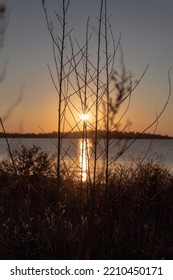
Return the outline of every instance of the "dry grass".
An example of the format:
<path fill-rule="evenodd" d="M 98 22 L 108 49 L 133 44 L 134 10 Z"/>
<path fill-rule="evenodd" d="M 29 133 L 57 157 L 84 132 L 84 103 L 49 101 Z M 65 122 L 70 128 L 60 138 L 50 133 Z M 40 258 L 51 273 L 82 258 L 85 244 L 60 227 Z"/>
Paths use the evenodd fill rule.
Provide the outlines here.
<path fill-rule="evenodd" d="M 10 160 L 0 164 L 0 259 L 7 259 L 163 259 L 172 259 L 173 253 L 173 176 L 165 169 L 153 164 L 141 165 L 136 172 L 130 169 L 116 169 L 109 177 L 108 194 L 104 184 L 98 179 L 94 207 L 92 203 L 92 193 L 84 185 L 82 191 L 79 183 L 74 180 L 72 176 L 67 178 L 63 177 L 60 198 L 60 206 L 57 205 L 57 196 L 56 179 L 53 172 L 50 172 L 53 163 L 51 157 L 34 148 L 22 150 L 31 155 L 28 167 L 33 172 L 29 172 L 26 167 L 16 175 L 11 168 Z M 39 154 L 36 161 L 32 153 Z M 44 173 L 39 169 L 42 165 Z M 35 172 L 34 165 L 39 172 Z M 15 162 L 19 153 L 16 153 Z M 60 214 L 57 220 L 57 213 Z"/>

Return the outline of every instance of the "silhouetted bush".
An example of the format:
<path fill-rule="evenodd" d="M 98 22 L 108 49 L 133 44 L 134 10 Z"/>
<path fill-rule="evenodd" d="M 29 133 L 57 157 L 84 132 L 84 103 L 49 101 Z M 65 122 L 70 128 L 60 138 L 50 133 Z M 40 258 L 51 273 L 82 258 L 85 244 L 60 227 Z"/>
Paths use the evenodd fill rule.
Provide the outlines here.
<path fill-rule="evenodd" d="M 51 168 L 54 168 L 53 157 L 49 156 L 36 147 L 27 148 L 23 146 L 18 150 L 14 152 L 14 156 L 17 169 L 17 175 L 13 172 L 10 160 L 6 160 L 0 164 L 0 259 L 7 259 L 163 259 L 161 258 L 172 259 L 173 254 L 173 176 L 166 170 L 157 165 L 148 163 L 139 166 L 137 170 L 125 168 L 117 168 L 110 174 L 108 194 L 105 185 L 98 177 L 94 209 L 91 209 L 91 199 L 90 190 L 84 184 L 82 191 L 78 181 L 74 180 L 73 176 L 65 178 L 65 171 L 63 177 L 59 208 L 57 204 L 57 194 L 56 179 Z"/>
<path fill-rule="evenodd" d="M 10 160 L 4 160 L 1 164 L 1 170 L 2 170 L 7 173 L 11 174 L 15 174 L 17 170 L 17 175 L 24 176 L 44 176 L 51 177 L 56 174 L 55 171 L 55 158 L 53 155 L 49 156 L 46 152 L 42 151 L 41 148 L 34 145 L 30 147 L 27 147 L 23 145 L 18 149 L 13 150 L 13 159 L 15 163 L 15 168 L 16 170 L 14 170 L 14 166 Z"/>

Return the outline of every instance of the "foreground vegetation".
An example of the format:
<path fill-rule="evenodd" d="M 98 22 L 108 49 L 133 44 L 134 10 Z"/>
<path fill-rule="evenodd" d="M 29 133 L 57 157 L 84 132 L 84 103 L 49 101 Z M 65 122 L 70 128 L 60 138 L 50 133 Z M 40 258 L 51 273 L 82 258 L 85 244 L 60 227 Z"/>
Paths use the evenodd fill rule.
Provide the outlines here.
<path fill-rule="evenodd" d="M 15 171 L 10 160 L 3 161 L 0 165 L 0 259 L 7 259 L 172 259 L 173 255 L 173 176 L 165 169 L 153 164 L 142 164 L 136 170 L 132 169 L 115 168 L 109 176 L 109 187 L 107 193 L 101 174 L 97 179 L 97 188 L 93 199 L 92 190 L 84 183 L 81 189 L 80 182 L 75 180 L 73 175 L 61 170 L 62 184 L 58 208 L 57 201 L 57 193 L 54 158 L 36 147 L 27 148 L 23 146 L 20 150 L 14 152 L 13 157 L 15 161 Z"/>

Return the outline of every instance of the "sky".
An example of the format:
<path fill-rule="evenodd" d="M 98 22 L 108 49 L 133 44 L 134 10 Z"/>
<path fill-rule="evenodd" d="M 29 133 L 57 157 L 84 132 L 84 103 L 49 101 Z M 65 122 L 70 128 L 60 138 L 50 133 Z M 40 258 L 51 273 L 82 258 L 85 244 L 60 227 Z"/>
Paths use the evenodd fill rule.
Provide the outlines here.
<path fill-rule="evenodd" d="M 4 46 L 0 50 L 0 64 L 2 70 L 3 62 L 8 58 L 7 72 L 4 79 L 0 83 L 0 113 L 1 117 L 5 114 L 8 109 L 15 101 L 24 85 L 24 94 L 20 103 L 5 122 L 5 127 L 8 132 L 33 132 L 40 133 L 40 128 L 46 132 L 57 131 L 57 94 L 51 80 L 48 69 L 47 62 L 52 70 L 54 68 L 51 39 L 47 28 L 41 0 L 1 0 L 0 3 L 5 3 L 8 7 L 9 20 L 4 39 Z M 132 72 L 132 77 L 137 81 L 149 63 L 148 70 L 137 88 L 133 93 L 131 103 L 126 118 L 132 122 L 131 131 L 142 131 L 152 122 L 162 109 L 167 98 L 169 90 L 168 81 L 168 71 L 173 65 L 173 0 L 108 0 L 108 13 L 110 16 L 110 21 L 115 39 L 117 42 L 121 32 L 121 44 L 123 51 L 126 68 Z M 84 42 L 87 18 L 90 17 L 90 25 L 97 25 L 97 17 L 99 13 L 100 0 L 71 0 L 69 9 L 68 18 L 69 25 L 73 28 L 72 36 L 77 38 L 79 42 Z M 171 96 L 169 103 L 158 124 L 157 133 L 164 135 L 168 135 L 173 136 L 173 97 Z M 50 19 L 61 0 L 47 0 L 48 11 Z M 173 70 L 170 76 L 173 85 Z M 94 51 L 94 43 L 91 47 L 90 52 Z M 154 132 L 154 126 L 149 132 Z"/>

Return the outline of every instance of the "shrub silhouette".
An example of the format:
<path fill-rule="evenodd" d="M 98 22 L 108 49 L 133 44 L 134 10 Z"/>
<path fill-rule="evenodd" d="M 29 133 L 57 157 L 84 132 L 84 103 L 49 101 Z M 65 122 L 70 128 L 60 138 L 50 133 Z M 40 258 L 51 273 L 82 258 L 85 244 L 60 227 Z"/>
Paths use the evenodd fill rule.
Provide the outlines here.
<path fill-rule="evenodd" d="M 34 145 L 30 147 L 27 147 L 23 145 L 18 149 L 13 150 L 13 159 L 15 163 L 15 167 L 18 175 L 27 176 L 52 176 L 54 175 L 55 167 L 55 158 L 53 155 L 49 156 L 46 152 L 42 151 L 41 148 Z M 6 160 L 1 163 L 1 170 L 10 174 L 14 174 L 14 167 L 11 161 L 12 160 Z"/>
<path fill-rule="evenodd" d="M 43 152 L 37 146 L 27 147 L 23 146 L 14 152 L 17 175 L 13 170 L 10 158 L 0 164 L 0 199 L 1 203 L 0 212 L 0 258 L 5 259 L 160 259 L 164 258 L 171 259 L 173 256 L 172 252 L 173 244 L 172 234 L 173 222 L 172 216 L 173 212 L 173 176 L 165 169 L 155 164 L 148 163 L 140 165 L 137 170 L 127 169 L 120 167 L 110 173 L 109 181 L 110 185 L 108 194 L 105 200 L 105 184 L 103 180 L 97 181 L 97 191 L 94 212 L 95 212 L 94 221 L 95 227 L 93 227 L 93 217 L 90 212 L 90 201 L 88 201 L 87 191 L 80 192 L 80 182 L 69 178 L 68 174 L 63 176 L 60 200 L 57 200 L 57 194 L 56 179 L 52 167 L 54 166 L 53 157 Z M 105 222 L 109 216 L 109 223 Z M 39 171 L 41 175 L 37 177 Z"/>

